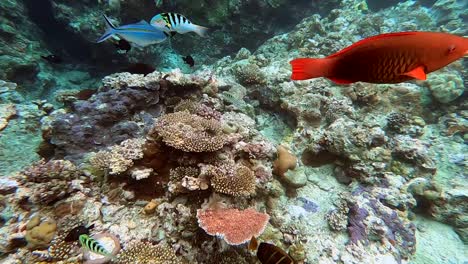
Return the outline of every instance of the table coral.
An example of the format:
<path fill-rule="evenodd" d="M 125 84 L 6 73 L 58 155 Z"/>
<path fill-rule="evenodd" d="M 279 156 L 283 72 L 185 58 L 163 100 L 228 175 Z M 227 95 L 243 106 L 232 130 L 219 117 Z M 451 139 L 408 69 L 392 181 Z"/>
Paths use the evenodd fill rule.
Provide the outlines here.
<path fill-rule="evenodd" d="M 245 210 L 231 209 L 203 210 L 199 209 L 197 212 L 197 216 L 200 227 L 205 230 L 208 234 L 222 237 L 229 245 L 240 245 L 250 240 L 253 236 L 257 237 L 262 234 L 269 220 L 269 215 L 267 214 L 261 213 L 251 208 Z"/>

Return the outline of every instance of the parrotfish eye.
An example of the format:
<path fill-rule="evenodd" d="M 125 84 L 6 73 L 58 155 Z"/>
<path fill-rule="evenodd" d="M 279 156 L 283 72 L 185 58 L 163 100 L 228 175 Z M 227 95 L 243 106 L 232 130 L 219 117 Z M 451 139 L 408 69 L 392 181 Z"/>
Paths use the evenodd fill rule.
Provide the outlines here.
<path fill-rule="evenodd" d="M 453 54 L 451 53 L 455 52 L 456 48 L 456 46 L 454 45 L 450 45 L 448 49 L 447 54 Z"/>

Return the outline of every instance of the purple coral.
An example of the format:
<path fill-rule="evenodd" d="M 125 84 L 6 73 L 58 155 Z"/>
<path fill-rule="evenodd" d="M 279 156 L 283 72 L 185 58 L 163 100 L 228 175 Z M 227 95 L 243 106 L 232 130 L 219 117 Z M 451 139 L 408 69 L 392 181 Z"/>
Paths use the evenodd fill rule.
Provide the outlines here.
<path fill-rule="evenodd" d="M 350 237 L 351 242 L 357 244 L 358 241 L 363 241 L 366 245 L 368 242 L 368 236 L 366 232 L 366 227 L 364 223 L 364 220 L 369 216 L 369 212 L 365 209 L 364 208 L 360 208 L 358 205 L 354 204 L 349 207 L 349 213 L 348 222 L 349 220 L 348 226 L 348 230 Z"/>
<path fill-rule="evenodd" d="M 108 146 L 114 145 L 128 138 L 141 137 L 146 132 L 136 122 L 132 121 L 132 116 L 144 109 L 150 109 L 156 107 L 159 101 L 159 92 L 136 87 L 127 87 L 129 88 L 115 89 L 103 88 L 87 101 L 78 101 L 73 103 L 71 113 L 56 113 L 53 120 L 48 128 L 44 131 L 47 139 L 56 147 L 56 156 L 61 157 L 75 158 L 80 158 L 83 153 L 90 151 L 96 151 Z"/>

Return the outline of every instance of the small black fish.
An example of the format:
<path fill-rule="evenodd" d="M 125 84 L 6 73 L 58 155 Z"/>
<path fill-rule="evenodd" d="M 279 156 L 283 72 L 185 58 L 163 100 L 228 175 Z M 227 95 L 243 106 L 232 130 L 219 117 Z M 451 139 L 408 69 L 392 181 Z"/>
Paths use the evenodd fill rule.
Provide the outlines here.
<path fill-rule="evenodd" d="M 126 40 L 122 38 L 118 41 L 119 42 L 114 43 L 114 45 L 117 49 L 121 50 L 125 50 L 125 53 L 129 53 L 127 52 L 131 50 L 131 44 Z"/>
<path fill-rule="evenodd" d="M 136 63 L 129 65 L 129 66 L 121 71 L 126 72 L 128 72 L 134 74 L 142 74 L 145 76 L 155 71 L 155 68 L 148 64 L 142 63 Z"/>
<path fill-rule="evenodd" d="M 192 56 L 188 55 L 184 57 L 182 57 L 184 62 L 190 66 L 191 67 L 193 67 L 195 64 L 195 62 Z"/>
<path fill-rule="evenodd" d="M 64 240 L 66 242 L 71 242 L 78 241 L 80 236 L 84 234 L 89 235 L 90 231 L 90 230 L 94 228 L 94 224 L 91 225 L 87 227 L 83 225 L 78 226 L 70 230 Z"/>
<path fill-rule="evenodd" d="M 44 56 L 40 56 L 45 60 L 46 60 L 51 63 L 58 64 L 62 63 L 63 61 L 63 60 L 60 56 L 51 54 L 51 55 Z"/>

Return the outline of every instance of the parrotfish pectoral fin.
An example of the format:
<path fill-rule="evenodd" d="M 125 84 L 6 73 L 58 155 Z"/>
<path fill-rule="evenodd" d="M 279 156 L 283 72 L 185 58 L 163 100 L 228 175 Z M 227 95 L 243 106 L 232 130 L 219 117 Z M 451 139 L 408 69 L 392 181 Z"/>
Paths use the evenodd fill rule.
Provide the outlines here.
<path fill-rule="evenodd" d="M 329 79 L 335 83 L 338 84 L 350 84 L 354 82 L 352 81 L 351 81 L 335 78 L 331 77 L 327 78 Z"/>
<path fill-rule="evenodd" d="M 404 75 L 420 80 L 425 80 L 427 79 L 426 74 L 424 68 L 424 66 L 419 66 L 408 72 L 403 74 Z"/>
<path fill-rule="evenodd" d="M 300 58 L 289 61 L 292 67 L 292 71 L 291 80 L 305 80 L 320 77 L 324 77 L 325 73 L 327 72 L 329 67 L 328 63 L 328 59 Z"/>

